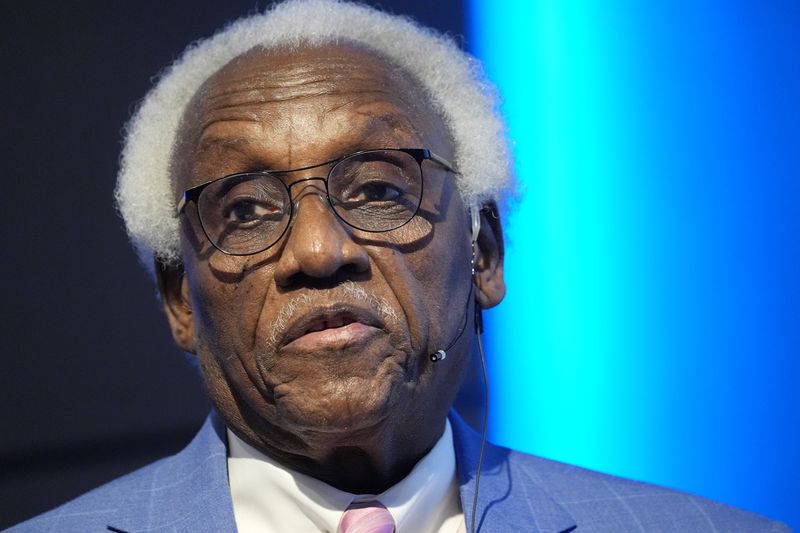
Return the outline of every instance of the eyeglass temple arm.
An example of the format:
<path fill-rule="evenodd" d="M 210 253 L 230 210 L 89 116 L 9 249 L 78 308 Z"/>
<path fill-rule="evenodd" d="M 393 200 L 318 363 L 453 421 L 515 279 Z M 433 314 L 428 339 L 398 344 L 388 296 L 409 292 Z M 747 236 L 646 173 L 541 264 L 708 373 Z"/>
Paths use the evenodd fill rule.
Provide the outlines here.
<path fill-rule="evenodd" d="M 442 166 L 446 169 L 452 172 L 456 172 L 453 166 L 449 161 L 434 153 L 429 151 L 428 154 L 429 158 Z"/>
<path fill-rule="evenodd" d="M 176 209 L 174 215 L 176 218 L 179 216 L 183 209 L 186 203 L 187 199 L 187 197 L 186 193 L 184 193 L 181 198 L 176 207 Z"/>

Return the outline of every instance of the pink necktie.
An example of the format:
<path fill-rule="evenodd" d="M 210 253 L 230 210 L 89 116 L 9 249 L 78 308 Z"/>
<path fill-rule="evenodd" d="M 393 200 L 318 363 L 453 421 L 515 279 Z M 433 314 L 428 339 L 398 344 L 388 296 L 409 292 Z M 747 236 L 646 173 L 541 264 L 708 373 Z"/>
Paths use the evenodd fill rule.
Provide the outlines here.
<path fill-rule="evenodd" d="M 395 523 L 389 511 L 379 501 L 370 501 L 364 502 L 352 503 L 344 513 L 339 525 L 338 533 L 394 533 L 395 529 Z"/>

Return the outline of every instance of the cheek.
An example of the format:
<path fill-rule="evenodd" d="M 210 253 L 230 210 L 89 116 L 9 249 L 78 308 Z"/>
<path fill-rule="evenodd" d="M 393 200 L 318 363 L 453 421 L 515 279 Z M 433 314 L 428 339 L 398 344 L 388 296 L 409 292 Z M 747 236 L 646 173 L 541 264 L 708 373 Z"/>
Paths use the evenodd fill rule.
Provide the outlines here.
<path fill-rule="evenodd" d="M 422 217 L 417 217 L 391 235 L 389 252 L 386 256 L 376 260 L 379 269 L 384 273 L 388 286 L 399 303 L 406 317 L 414 351 L 429 351 L 442 348 L 442 344 L 449 339 L 462 320 L 469 288 L 470 256 L 468 236 L 450 230 L 443 224 L 434 225 Z"/>
<path fill-rule="evenodd" d="M 224 265 L 217 261 L 209 261 L 202 266 L 196 280 L 190 280 L 191 285 L 195 332 L 199 346 L 213 354 L 222 361 L 233 357 L 251 347 L 259 325 L 259 320 L 268 284 L 253 272 L 249 276 L 242 273 L 244 264 L 240 261 L 235 267 L 228 257 Z M 229 274 L 229 279 L 221 280 Z"/>
<path fill-rule="evenodd" d="M 245 405 L 247 410 L 257 412 L 266 417 L 272 408 L 273 400 L 270 388 L 265 385 L 253 352 L 261 324 L 261 316 L 268 285 L 255 270 L 238 281 L 220 282 L 219 273 L 206 265 L 190 283 L 192 287 L 192 297 L 197 351 L 202 365 L 202 373 L 209 393 L 220 410 L 227 413 L 238 413 Z M 241 272 L 243 263 L 229 270 Z"/>

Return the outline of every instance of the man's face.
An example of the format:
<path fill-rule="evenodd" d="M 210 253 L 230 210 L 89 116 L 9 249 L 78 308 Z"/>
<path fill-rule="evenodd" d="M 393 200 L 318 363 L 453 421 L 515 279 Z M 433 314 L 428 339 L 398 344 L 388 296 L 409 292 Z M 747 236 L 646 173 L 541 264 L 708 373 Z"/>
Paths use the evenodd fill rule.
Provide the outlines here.
<path fill-rule="evenodd" d="M 464 374 L 470 336 L 469 328 L 442 363 L 430 363 L 429 354 L 447 346 L 456 336 L 471 307 L 470 230 L 466 209 L 455 188 L 455 176 L 430 160 L 423 163 L 424 193 L 419 212 L 406 226 L 384 233 L 369 233 L 347 226 L 329 209 L 322 181 L 308 181 L 290 188 L 295 208 L 290 228 L 273 247 L 251 256 L 229 256 L 217 250 L 204 236 L 193 204 L 185 209 L 182 243 L 185 275 L 168 283 L 165 298 L 174 334 L 184 349 L 197 353 L 210 394 L 230 429 L 253 445 L 280 458 L 305 457 L 318 462 L 338 446 L 382 446 L 376 442 L 392 438 L 395 446 L 429 446 L 441 431 L 444 417 Z M 391 65 L 355 46 L 339 45 L 288 52 L 251 51 L 230 63 L 205 83 L 186 112 L 173 167 L 177 193 L 215 178 L 244 171 L 303 168 L 371 148 L 427 148 L 452 161 L 453 149 L 447 129 L 413 82 Z M 287 183 L 327 174 L 328 166 L 284 175 Z"/>

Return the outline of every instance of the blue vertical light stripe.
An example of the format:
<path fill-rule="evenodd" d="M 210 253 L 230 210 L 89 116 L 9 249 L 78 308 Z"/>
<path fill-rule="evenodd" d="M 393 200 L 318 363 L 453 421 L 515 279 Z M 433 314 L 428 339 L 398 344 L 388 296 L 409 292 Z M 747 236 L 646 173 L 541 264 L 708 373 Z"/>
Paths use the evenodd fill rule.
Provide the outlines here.
<path fill-rule="evenodd" d="M 507 300 L 486 315 L 492 404 L 490 439 L 520 449 L 606 471 L 678 487 L 781 518 L 800 528 L 800 495 L 794 481 L 800 474 L 796 445 L 800 426 L 800 402 L 792 388 L 800 367 L 800 91 L 800 54 L 795 29 L 800 26 L 800 6 L 787 1 L 763 5 L 721 1 L 699 4 L 683 0 L 667 4 L 539 0 L 495 2 L 472 0 L 469 4 L 469 43 L 502 93 L 520 175 L 527 194 L 508 219 Z"/>

